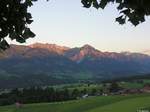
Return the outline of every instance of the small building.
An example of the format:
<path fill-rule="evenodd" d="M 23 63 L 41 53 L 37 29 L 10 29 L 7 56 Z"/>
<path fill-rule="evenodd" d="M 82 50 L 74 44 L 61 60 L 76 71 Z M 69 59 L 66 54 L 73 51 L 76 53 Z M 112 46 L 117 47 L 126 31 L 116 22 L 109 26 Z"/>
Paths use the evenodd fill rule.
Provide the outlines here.
<path fill-rule="evenodd" d="M 146 93 L 150 93 L 150 84 L 146 84 L 148 85 L 145 85 L 143 89 L 141 90 Z"/>
<path fill-rule="evenodd" d="M 17 108 L 21 108 L 22 107 L 22 103 L 18 102 L 15 103 L 15 104 Z"/>
<path fill-rule="evenodd" d="M 121 94 L 137 94 L 142 93 L 144 92 L 140 89 L 135 89 L 131 88 L 133 89 L 125 89 L 123 93 Z"/>
<path fill-rule="evenodd" d="M 108 96 L 108 94 L 107 93 L 103 93 L 102 96 Z"/>
<path fill-rule="evenodd" d="M 90 96 L 87 94 L 86 94 L 81 97 L 84 99 L 88 97 Z"/>

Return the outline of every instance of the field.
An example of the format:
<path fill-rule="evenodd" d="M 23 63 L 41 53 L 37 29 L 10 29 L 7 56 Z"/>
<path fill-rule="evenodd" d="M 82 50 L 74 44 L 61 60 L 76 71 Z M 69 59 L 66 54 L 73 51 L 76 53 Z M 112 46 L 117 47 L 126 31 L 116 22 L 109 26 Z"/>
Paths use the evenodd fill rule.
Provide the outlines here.
<path fill-rule="evenodd" d="M 150 80 L 148 79 L 145 79 L 141 80 L 142 82 L 135 81 L 121 82 L 120 81 L 120 86 L 124 88 L 131 88 L 129 89 L 136 88 L 143 88 L 145 84 L 150 84 Z"/>
<path fill-rule="evenodd" d="M 15 105 L 7 106 L 0 107 L 0 112 L 135 112 L 139 109 L 144 108 L 149 108 L 150 106 L 150 95 L 146 94 L 142 94 L 144 95 L 137 95 L 119 96 L 103 96 L 91 97 L 84 99 L 72 101 L 65 102 L 51 103 L 32 104 L 23 105 L 21 108 L 16 108 Z"/>
<path fill-rule="evenodd" d="M 67 84 L 61 85 L 53 86 L 54 88 L 59 89 L 66 88 L 72 90 L 76 88 L 76 89 L 81 90 L 86 89 L 90 91 L 90 90 L 95 89 L 102 89 L 103 88 L 103 84 L 89 84 L 91 85 L 86 84 L 82 83 L 84 84 L 80 83 L 75 83 L 77 84 Z M 138 81 L 139 80 L 129 81 L 122 81 L 118 82 L 119 86 L 125 88 L 131 89 L 138 88 L 143 88 L 145 84 L 150 84 L 150 79 L 141 79 L 142 82 Z"/>

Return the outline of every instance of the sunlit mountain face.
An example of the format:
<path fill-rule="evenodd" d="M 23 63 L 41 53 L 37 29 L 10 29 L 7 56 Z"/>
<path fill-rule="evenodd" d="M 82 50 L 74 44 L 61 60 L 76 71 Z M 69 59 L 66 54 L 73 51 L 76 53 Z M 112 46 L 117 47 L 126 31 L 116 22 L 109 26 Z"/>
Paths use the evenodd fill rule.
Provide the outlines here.
<path fill-rule="evenodd" d="M 150 50 L 146 50 L 142 52 L 142 53 L 150 56 Z"/>
<path fill-rule="evenodd" d="M 96 79 L 101 80 L 103 79 L 123 77 L 135 75 L 141 75 L 150 73 L 150 56 L 143 54 L 139 53 L 121 52 L 123 53 L 109 52 L 103 52 L 89 45 L 85 45 L 81 47 L 71 48 L 54 44 L 48 44 L 36 43 L 28 46 L 12 45 L 11 44 L 11 48 L 5 51 L 0 53 L 0 86 L 5 84 L 7 88 L 8 87 L 24 86 L 37 85 L 59 84 L 64 83 L 71 83 L 83 80 L 91 80 Z M 21 81 L 21 84 L 18 83 Z"/>

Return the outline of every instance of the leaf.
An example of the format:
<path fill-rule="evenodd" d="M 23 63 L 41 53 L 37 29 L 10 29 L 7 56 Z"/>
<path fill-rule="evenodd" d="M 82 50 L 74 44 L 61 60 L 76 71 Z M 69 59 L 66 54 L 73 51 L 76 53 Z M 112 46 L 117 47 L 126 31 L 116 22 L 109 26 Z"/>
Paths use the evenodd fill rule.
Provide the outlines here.
<path fill-rule="evenodd" d="M 22 43 L 26 42 L 24 38 L 20 37 L 19 37 L 15 39 L 17 40 L 15 41 Z"/>
<path fill-rule="evenodd" d="M 10 33 L 9 36 L 12 40 L 16 38 L 17 36 L 17 35 L 14 31 Z"/>
<path fill-rule="evenodd" d="M 31 7 L 33 5 L 32 0 L 27 0 L 24 2 L 28 5 L 27 6 Z"/>
<path fill-rule="evenodd" d="M 129 21 L 135 26 L 137 26 L 139 23 L 139 21 L 134 18 L 127 20 Z"/>
<path fill-rule="evenodd" d="M 129 15 L 130 13 L 130 9 L 126 9 L 120 12 L 121 13 L 122 13 L 126 15 Z"/>
<path fill-rule="evenodd" d="M 27 19 L 31 19 L 32 17 L 31 13 L 27 13 L 26 16 Z"/>
<path fill-rule="evenodd" d="M 117 18 L 116 17 L 116 21 L 120 23 L 118 24 L 122 24 L 120 25 L 125 24 L 125 18 L 122 17 L 124 16 L 121 16 Z"/>
<path fill-rule="evenodd" d="M 10 47 L 6 40 L 3 39 L 0 43 L 0 48 L 3 50 L 5 50 Z"/>
<path fill-rule="evenodd" d="M 107 0 L 101 0 L 101 3 L 100 1 L 99 8 L 100 6 L 103 10 L 104 9 L 109 1 Z"/>
<path fill-rule="evenodd" d="M 116 3 L 122 3 L 122 0 L 116 0 Z"/>
<path fill-rule="evenodd" d="M 26 22 L 29 24 L 30 24 L 34 21 L 32 20 L 27 20 Z"/>
<path fill-rule="evenodd" d="M 81 4 L 82 3 L 84 7 L 89 8 L 91 7 L 92 1 L 93 0 L 81 0 Z"/>
<path fill-rule="evenodd" d="M 99 8 L 99 4 L 98 4 L 97 0 L 95 0 L 93 3 L 93 8 L 94 6 L 97 10 Z"/>
<path fill-rule="evenodd" d="M 27 39 L 31 37 L 35 37 L 35 35 L 29 28 L 25 28 L 25 30 L 22 36 L 23 36 L 24 39 Z"/>

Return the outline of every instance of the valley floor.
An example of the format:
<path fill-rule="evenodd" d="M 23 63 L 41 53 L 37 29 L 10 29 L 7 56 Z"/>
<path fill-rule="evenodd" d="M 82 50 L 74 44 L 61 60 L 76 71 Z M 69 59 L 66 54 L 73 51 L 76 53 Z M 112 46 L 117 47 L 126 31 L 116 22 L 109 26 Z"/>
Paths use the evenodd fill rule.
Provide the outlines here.
<path fill-rule="evenodd" d="M 112 96 L 107 96 L 91 97 L 84 99 L 72 101 L 64 102 L 50 103 L 32 104 L 23 105 L 22 107 L 18 108 L 14 105 L 8 106 L 4 106 L 0 107 L 0 112 L 140 112 L 140 108 L 142 110 L 146 110 L 150 109 L 150 94 L 143 94 L 139 95 L 135 95 L 119 96 L 120 95 Z M 148 110 L 147 112 L 149 112 Z"/>

